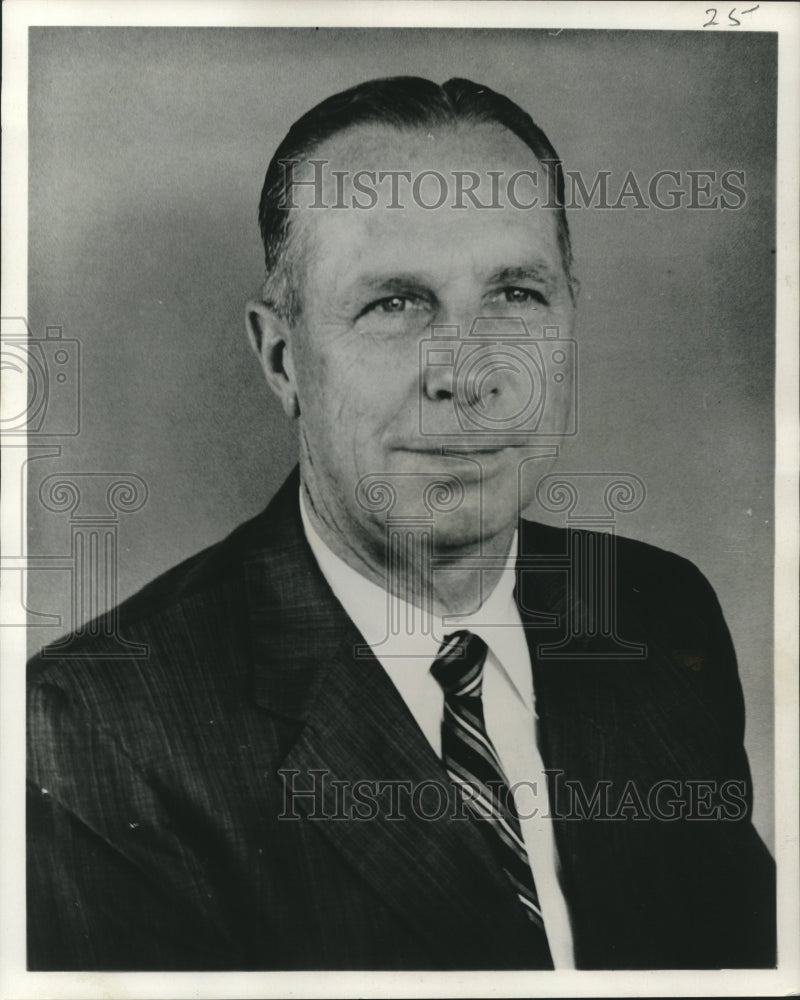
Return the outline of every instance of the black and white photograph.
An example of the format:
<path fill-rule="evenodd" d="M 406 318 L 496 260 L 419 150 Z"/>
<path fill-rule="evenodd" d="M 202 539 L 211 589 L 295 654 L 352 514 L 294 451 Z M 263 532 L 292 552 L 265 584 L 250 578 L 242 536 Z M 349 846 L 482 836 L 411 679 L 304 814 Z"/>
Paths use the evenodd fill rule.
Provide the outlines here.
<path fill-rule="evenodd" d="M 798 52 L 800 5 L 333 3 L 35 3 L 6 4 L 2 355 L 3 896 L 3 996 L 329 996 L 766 995 L 799 990 L 797 686 Z"/>

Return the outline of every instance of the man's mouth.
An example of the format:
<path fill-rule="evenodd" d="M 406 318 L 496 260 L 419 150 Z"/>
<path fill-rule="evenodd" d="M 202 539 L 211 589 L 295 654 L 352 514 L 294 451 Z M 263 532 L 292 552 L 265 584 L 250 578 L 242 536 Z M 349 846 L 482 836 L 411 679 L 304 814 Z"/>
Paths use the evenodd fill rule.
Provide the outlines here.
<path fill-rule="evenodd" d="M 507 446 L 480 447 L 464 446 L 449 446 L 429 447 L 406 446 L 396 449 L 398 450 L 431 457 L 466 457 L 482 455 L 492 455 L 507 450 Z"/>

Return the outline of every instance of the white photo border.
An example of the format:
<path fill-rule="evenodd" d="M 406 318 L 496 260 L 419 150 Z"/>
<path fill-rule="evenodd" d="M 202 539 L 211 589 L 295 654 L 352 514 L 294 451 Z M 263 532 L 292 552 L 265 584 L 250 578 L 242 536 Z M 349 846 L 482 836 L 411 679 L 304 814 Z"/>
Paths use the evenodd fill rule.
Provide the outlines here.
<path fill-rule="evenodd" d="M 24 768 L 24 691 L 25 629 L 0 628 L 3 662 L 0 678 L 0 828 L 4 835 L 0 860 L 0 996 L 19 998 L 167 997 L 176 998 L 298 996 L 318 997 L 373 996 L 691 996 L 780 995 L 800 990 L 798 875 L 798 628 L 798 268 L 798 233 L 800 45 L 800 4 L 754 3 L 746 30 L 778 32 L 778 175 L 777 256 L 775 655 L 776 850 L 778 870 L 779 967 L 775 971 L 367 973 L 27 973 L 25 966 Z M 3 150 L 2 295 L 4 316 L 27 316 L 27 119 L 28 27 L 40 25 L 171 26 L 504 27 L 724 31 L 726 10 L 719 9 L 721 25 L 703 28 L 710 8 L 705 3 L 423 2 L 392 0 L 381 2 L 288 2 L 216 0 L 5 0 L 4 9 L 2 114 L 5 139 Z M 20 515 L 24 490 L 6 482 L 0 514 L 4 534 Z M 0 617 L 8 610 L 10 594 L 0 595 Z M 3 471 L 12 469 L 4 448 Z"/>

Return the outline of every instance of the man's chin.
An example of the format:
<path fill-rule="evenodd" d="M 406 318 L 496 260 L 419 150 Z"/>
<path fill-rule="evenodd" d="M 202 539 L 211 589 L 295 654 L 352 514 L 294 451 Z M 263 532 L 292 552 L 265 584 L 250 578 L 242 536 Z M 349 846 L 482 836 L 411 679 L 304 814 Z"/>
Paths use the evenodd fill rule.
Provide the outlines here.
<path fill-rule="evenodd" d="M 398 533 L 432 537 L 436 555 L 468 553 L 490 547 L 492 538 L 509 538 L 518 524 L 519 511 L 516 495 L 504 498 L 500 495 L 485 497 L 476 483 L 453 484 L 444 478 L 421 482 L 410 476 L 397 489 L 387 490 L 377 481 L 369 492 L 375 506 L 369 512 L 364 504 L 360 519 L 372 522 L 368 533 L 379 544 L 389 535 Z"/>
<path fill-rule="evenodd" d="M 472 552 L 494 548 L 492 541 L 499 538 L 504 546 L 518 524 L 518 517 L 516 505 L 500 510 L 493 506 L 486 507 L 468 497 L 458 510 L 434 516 L 433 522 L 434 534 L 434 550 L 437 555 L 446 557 L 450 552 L 454 557 L 461 552 Z"/>

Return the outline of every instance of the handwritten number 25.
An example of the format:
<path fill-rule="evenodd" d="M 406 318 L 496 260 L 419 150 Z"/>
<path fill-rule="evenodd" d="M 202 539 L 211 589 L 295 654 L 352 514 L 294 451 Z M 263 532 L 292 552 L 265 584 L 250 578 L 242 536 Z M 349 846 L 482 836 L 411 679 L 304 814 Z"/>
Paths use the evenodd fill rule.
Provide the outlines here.
<path fill-rule="evenodd" d="M 720 25 L 716 19 L 717 15 L 717 8 L 710 8 L 705 10 L 706 14 L 711 16 L 709 21 L 703 24 L 703 27 Z M 735 16 L 736 12 L 735 7 L 730 10 L 728 17 L 729 26 L 737 26 L 741 25 L 741 21 Z M 745 10 L 739 12 L 743 15 L 749 13 L 757 9 L 758 6 Z"/>

